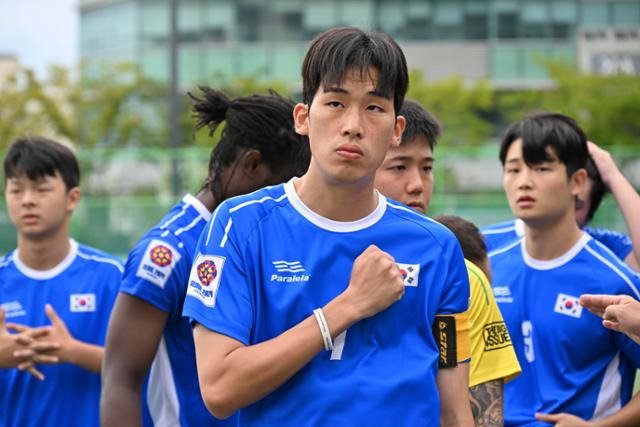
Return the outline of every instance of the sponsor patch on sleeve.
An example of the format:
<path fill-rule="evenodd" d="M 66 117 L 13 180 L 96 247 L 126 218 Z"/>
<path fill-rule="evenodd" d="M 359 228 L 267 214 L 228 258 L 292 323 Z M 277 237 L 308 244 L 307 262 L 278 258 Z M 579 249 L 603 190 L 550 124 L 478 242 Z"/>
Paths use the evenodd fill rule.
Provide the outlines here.
<path fill-rule="evenodd" d="M 70 312 L 95 312 L 96 308 L 96 295 L 93 293 L 86 294 L 70 294 Z"/>
<path fill-rule="evenodd" d="M 219 256 L 198 254 L 192 267 L 189 279 L 189 284 L 187 294 L 196 298 L 202 302 L 206 307 L 214 307 L 217 293 L 221 278 L 223 266 L 225 261 L 225 257 Z"/>
<path fill-rule="evenodd" d="M 136 276 L 149 281 L 163 289 L 174 267 L 181 257 L 180 253 L 171 245 L 161 240 L 153 239 L 147 247 L 136 272 Z"/>

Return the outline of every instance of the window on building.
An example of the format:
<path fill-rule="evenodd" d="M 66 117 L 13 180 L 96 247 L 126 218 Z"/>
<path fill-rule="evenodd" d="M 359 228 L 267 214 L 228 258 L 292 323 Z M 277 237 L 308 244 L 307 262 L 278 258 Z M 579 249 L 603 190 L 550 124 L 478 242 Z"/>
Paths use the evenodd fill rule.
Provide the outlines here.
<path fill-rule="evenodd" d="M 619 28 L 638 27 L 640 26 L 640 3 L 636 1 L 618 1 L 612 3 L 612 25 Z"/>
<path fill-rule="evenodd" d="M 583 2 L 581 10 L 582 12 L 581 20 L 584 27 L 593 28 L 598 28 L 607 27 L 609 24 L 609 3 L 607 2 L 600 3 L 592 2 Z"/>

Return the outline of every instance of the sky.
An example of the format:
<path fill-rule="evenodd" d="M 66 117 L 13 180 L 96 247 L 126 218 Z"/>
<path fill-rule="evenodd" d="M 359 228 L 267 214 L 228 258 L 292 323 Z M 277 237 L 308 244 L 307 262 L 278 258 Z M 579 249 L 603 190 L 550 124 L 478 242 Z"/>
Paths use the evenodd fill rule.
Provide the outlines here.
<path fill-rule="evenodd" d="M 79 0 L 0 0 L 0 54 L 11 54 L 16 56 L 21 65 L 33 69 L 41 76 L 45 74 L 48 66 L 52 64 L 69 66 L 74 65 L 78 57 L 77 43 L 78 23 L 76 8 Z"/>

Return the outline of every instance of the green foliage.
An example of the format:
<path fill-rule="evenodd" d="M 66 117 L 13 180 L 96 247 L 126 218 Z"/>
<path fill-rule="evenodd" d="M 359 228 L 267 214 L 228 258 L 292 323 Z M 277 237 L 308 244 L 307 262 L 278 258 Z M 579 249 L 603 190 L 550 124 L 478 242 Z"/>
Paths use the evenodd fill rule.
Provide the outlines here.
<path fill-rule="evenodd" d="M 479 145 L 485 143 L 492 129 L 492 124 L 486 119 L 492 108 L 494 95 L 487 81 L 481 81 L 470 87 L 465 86 L 464 81 L 459 77 L 452 77 L 433 83 L 427 83 L 420 72 L 412 71 L 410 77 L 410 87 L 407 97 L 417 101 L 438 118 L 443 127 L 443 133 L 439 141 L 440 145 Z"/>
<path fill-rule="evenodd" d="M 603 145 L 637 145 L 640 141 L 640 77 L 622 74 L 616 75 L 601 75 L 581 73 L 573 67 L 558 63 L 547 63 L 549 72 L 555 84 L 555 88 L 544 91 L 519 91 L 499 94 L 497 104 L 497 108 L 508 122 L 514 121 L 529 113 L 536 111 L 545 111 L 560 112 L 576 119 L 591 140 Z"/>

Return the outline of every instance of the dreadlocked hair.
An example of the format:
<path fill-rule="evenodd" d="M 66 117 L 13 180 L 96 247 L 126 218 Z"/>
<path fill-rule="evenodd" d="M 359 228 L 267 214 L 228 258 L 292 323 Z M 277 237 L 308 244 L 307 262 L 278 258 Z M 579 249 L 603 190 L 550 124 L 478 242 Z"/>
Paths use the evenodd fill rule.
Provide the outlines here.
<path fill-rule="evenodd" d="M 307 138 L 296 133 L 294 129 L 293 113 L 294 103 L 270 89 L 268 95 L 255 94 L 231 99 L 221 92 L 206 86 L 198 86 L 202 93 L 201 98 L 189 93 L 192 100 L 192 110 L 196 119 L 194 132 L 206 126 L 209 130 L 209 135 L 213 135 L 218 126 L 224 121 L 225 125 L 220 140 L 210 155 L 208 176 L 205 186 L 219 199 L 223 198 L 222 184 L 219 177 L 222 169 L 231 165 L 236 157 L 238 150 L 247 150 L 254 149 L 259 151 L 273 174 L 289 171 L 289 177 L 304 174 L 311 158 Z"/>

